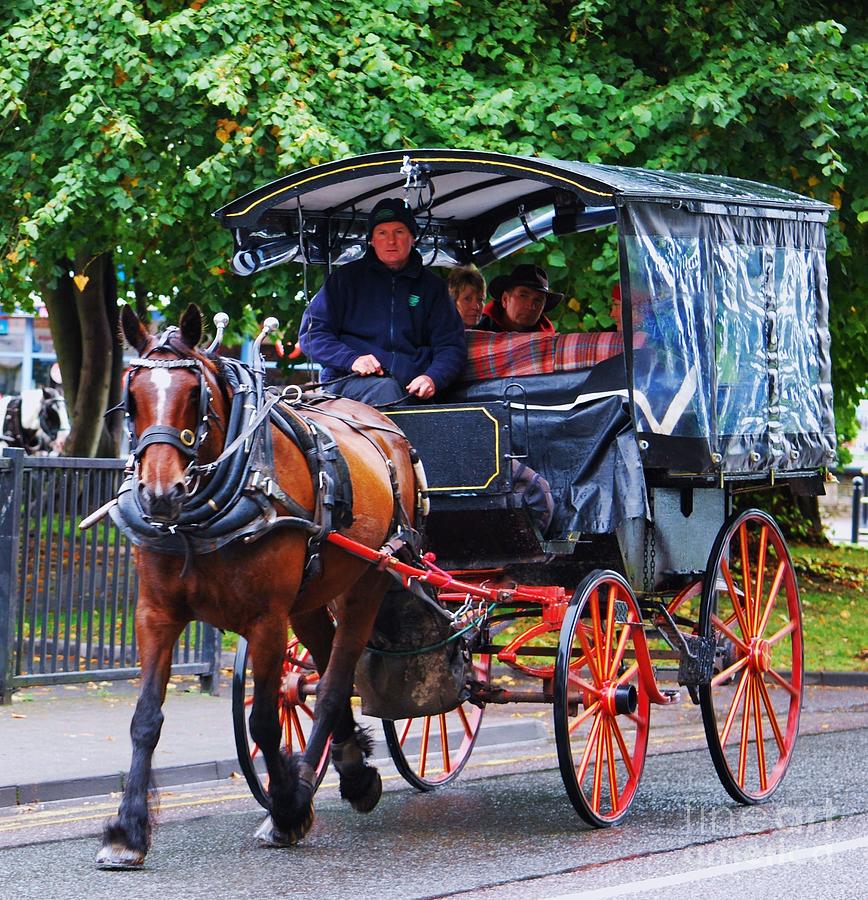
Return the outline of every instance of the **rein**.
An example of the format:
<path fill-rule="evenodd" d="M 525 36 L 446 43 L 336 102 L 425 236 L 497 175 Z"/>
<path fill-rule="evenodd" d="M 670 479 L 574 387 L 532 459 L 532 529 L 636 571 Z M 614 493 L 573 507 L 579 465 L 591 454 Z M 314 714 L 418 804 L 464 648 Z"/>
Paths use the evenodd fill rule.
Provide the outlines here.
<path fill-rule="evenodd" d="M 300 386 L 263 390 L 260 373 L 233 359 L 220 358 L 220 374 L 228 384 L 229 412 L 224 423 L 215 411 L 208 376 L 208 360 L 172 340 L 178 329 L 170 327 L 147 353 L 131 361 L 125 380 L 122 403 L 130 439 L 131 453 L 126 475 L 115 500 L 88 516 L 79 526 L 87 529 L 107 513 L 134 544 L 161 553 L 184 556 L 183 577 L 194 555 L 211 553 L 232 542 L 250 543 L 279 527 L 291 527 L 309 535 L 303 583 L 321 571 L 320 545 L 340 527 L 348 527 L 353 521 L 352 483 L 347 463 L 328 428 L 304 414 L 307 410 L 344 423 L 378 450 L 389 475 L 394 502 L 394 516 L 387 539 L 388 545 L 408 547 L 411 553 L 418 553 L 419 538 L 403 511 L 395 465 L 369 432 L 378 431 L 406 437 L 396 426 L 365 421 L 320 406 L 329 395 L 310 395 Z M 191 370 L 199 379 L 199 395 L 195 430 L 158 423 L 150 425 L 139 435 L 135 434 L 132 383 L 142 369 Z M 138 472 L 142 455 L 149 446 L 162 443 L 176 448 L 189 460 L 185 473 L 187 489 L 177 520 L 170 523 L 154 520 L 142 506 Z M 278 482 L 274 461 L 272 425 L 296 444 L 306 461 L 314 489 L 314 510 L 307 510 L 285 492 Z M 215 459 L 205 462 L 197 461 L 211 421 L 224 433 L 224 446 Z M 424 473 L 412 447 L 410 453 L 418 484 L 424 486 Z M 171 352 L 176 358 L 152 358 L 158 350 Z M 420 515 L 428 512 L 420 495 Z"/>

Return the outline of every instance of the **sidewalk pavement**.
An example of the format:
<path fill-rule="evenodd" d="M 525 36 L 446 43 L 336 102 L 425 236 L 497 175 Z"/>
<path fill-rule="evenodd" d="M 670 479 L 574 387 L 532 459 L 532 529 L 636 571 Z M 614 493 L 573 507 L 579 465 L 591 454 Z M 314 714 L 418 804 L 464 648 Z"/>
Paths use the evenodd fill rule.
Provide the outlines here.
<path fill-rule="evenodd" d="M 15 692 L 12 705 L 0 706 L 0 808 L 35 803 L 103 795 L 122 790 L 131 755 L 129 729 L 138 694 L 138 681 L 34 687 Z M 163 710 L 165 717 L 160 740 L 153 758 L 155 784 L 160 787 L 226 779 L 241 774 L 234 741 L 230 679 L 223 670 L 220 697 L 201 693 L 196 676 L 172 677 Z M 478 745 L 546 739 L 548 733 L 538 718 L 515 716 L 515 707 L 490 707 Z M 373 725 L 375 758 L 388 758 L 379 720 L 362 720 L 365 725 Z"/>

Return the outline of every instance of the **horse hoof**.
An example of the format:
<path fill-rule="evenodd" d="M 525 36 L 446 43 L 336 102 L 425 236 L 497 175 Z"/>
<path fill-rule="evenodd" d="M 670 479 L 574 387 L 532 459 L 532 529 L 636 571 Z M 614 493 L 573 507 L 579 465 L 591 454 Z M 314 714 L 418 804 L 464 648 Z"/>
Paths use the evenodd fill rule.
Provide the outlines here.
<path fill-rule="evenodd" d="M 311 829 L 314 819 L 313 804 L 309 808 L 308 814 L 302 822 L 287 831 L 278 828 L 269 814 L 256 831 L 255 838 L 260 847 L 267 848 L 283 848 L 297 845 Z"/>
<path fill-rule="evenodd" d="M 382 780 L 379 773 L 376 769 L 366 768 L 365 772 L 371 772 L 373 777 L 370 778 L 370 782 L 365 791 L 362 795 L 349 798 L 352 807 L 356 812 L 365 813 L 371 812 L 377 805 L 382 795 Z"/>
<path fill-rule="evenodd" d="M 108 870 L 126 870 L 142 868 L 146 854 L 140 851 L 133 850 L 121 844 L 113 843 L 103 845 L 96 857 L 96 865 L 99 869 Z"/>

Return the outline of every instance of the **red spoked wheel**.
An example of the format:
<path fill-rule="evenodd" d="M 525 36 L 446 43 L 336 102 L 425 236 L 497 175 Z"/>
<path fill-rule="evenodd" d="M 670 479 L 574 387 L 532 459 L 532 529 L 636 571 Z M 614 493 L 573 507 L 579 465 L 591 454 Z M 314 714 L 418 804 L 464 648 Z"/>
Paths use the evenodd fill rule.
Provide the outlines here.
<path fill-rule="evenodd" d="M 449 784 L 458 776 L 469 758 L 476 741 L 483 719 L 484 708 L 466 701 L 448 713 L 394 721 L 383 720 L 384 735 L 392 759 L 398 771 L 405 780 L 420 791 L 431 791 Z M 474 679 L 482 683 L 489 683 L 492 658 L 488 655 L 480 655 L 473 658 Z"/>
<path fill-rule="evenodd" d="M 583 820 L 595 827 L 607 827 L 621 822 L 633 800 L 643 771 L 648 741 L 650 697 L 641 680 L 635 652 L 635 631 L 642 628 L 640 609 L 628 583 L 617 572 L 597 570 L 586 577 L 573 596 L 561 628 L 555 671 L 554 694 L 554 724 L 560 771 L 570 800 Z"/>
<path fill-rule="evenodd" d="M 789 765 L 798 734 L 803 687 L 803 647 L 801 606 L 793 563 L 779 528 L 772 517 L 761 510 L 750 510 L 733 517 L 720 532 L 711 553 L 700 609 L 700 629 L 703 636 L 713 636 L 716 642 L 714 672 L 709 684 L 700 685 L 700 703 L 709 748 L 720 780 L 731 797 L 744 805 L 765 802 L 780 785 Z"/>
<path fill-rule="evenodd" d="M 314 695 L 307 695 L 305 688 L 317 684 L 319 677 L 309 652 L 294 635 L 290 635 L 283 664 L 278 702 L 278 715 L 281 731 L 281 747 L 291 754 L 304 752 L 313 723 Z M 261 806 L 268 809 L 267 787 L 268 779 L 260 749 L 250 735 L 248 722 L 253 700 L 253 685 L 252 672 L 248 664 L 248 643 L 243 637 L 239 637 L 233 673 L 233 721 L 236 750 L 240 766 L 253 796 Z M 330 744 L 330 738 L 317 768 L 317 787 L 322 780 L 328 767 Z"/>

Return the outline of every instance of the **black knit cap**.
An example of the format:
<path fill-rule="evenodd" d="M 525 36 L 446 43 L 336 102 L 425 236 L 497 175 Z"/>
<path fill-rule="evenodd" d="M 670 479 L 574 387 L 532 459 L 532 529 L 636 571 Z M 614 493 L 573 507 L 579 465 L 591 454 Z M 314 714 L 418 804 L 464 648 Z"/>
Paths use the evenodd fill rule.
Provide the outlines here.
<path fill-rule="evenodd" d="M 374 229 L 378 225 L 388 222 L 396 221 L 404 224 L 415 238 L 417 234 L 417 226 L 411 211 L 401 198 L 387 198 L 377 202 L 369 214 L 368 221 L 367 238 L 370 239 Z"/>

